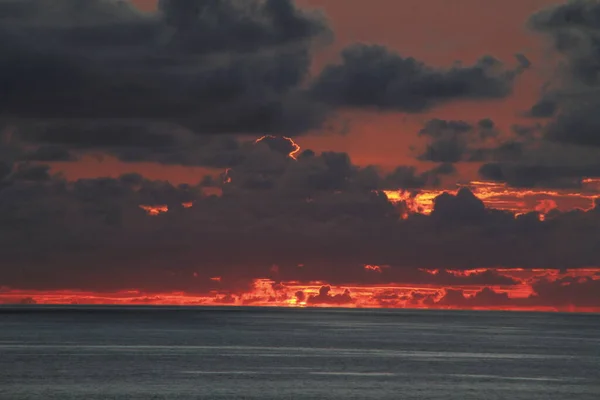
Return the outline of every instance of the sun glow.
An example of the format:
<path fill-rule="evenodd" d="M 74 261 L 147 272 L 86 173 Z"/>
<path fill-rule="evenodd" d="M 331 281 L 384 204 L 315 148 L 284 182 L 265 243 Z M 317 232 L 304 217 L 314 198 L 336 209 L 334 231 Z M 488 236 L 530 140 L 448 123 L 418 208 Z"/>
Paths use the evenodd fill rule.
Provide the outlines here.
<path fill-rule="evenodd" d="M 169 209 L 167 205 L 141 205 L 139 206 L 142 210 L 146 211 L 147 214 L 151 216 L 156 216 L 169 211 Z"/>
<path fill-rule="evenodd" d="M 473 181 L 467 184 L 459 184 L 455 189 L 443 190 L 429 190 L 425 189 L 416 191 L 398 190 L 390 190 L 384 191 L 390 202 L 395 203 L 404 203 L 409 214 L 418 213 L 429 215 L 433 210 L 435 198 L 444 193 L 456 194 L 460 188 L 465 187 L 471 190 L 475 196 L 482 200 L 487 207 L 495 209 L 509 211 L 517 215 L 535 211 L 540 212 L 540 219 L 544 219 L 546 214 L 555 209 L 565 211 L 576 209 L 588 210 L 593 208 L 595 199 L 600 196 L 600 192 L 592 187 L 579 191 L 535 189 L 528 189 L 512 188 L 503 183 L 479 181 Z M 587 185 L 597 184 L 600 180 L 584 180 Z"/>
<path fill-rule="evenodd" d="M 289 142 L 293 149 L 288 155 L 291 159 L 297 160 L 297 154 L 300 152 L 301 148 L 292 138 L 286 136 L 282 136 L 279 138 L 281 138 Z M 255 140 L 255 143 L 259 143 L 264 140 L 267 139 L 277 139 L 278 137 L 273 135 L 265 135 Z"/>
<path fill-rule="evenodd" d="M 492 272 L 497 275 L 512 279 L 514 283 L 501 285 L 471 284 L 466 279 L 464 284 L 444 285 L 399 283 L 379 284 L 354 284 L 334 286 L 321 281 L 307 282 L 278 282 L 272 279 L 255 279 L 250 290 L 242 292 L 221 291 L 215 290 L 204 293 L 168 292 L 147 292 L 135 289 L 109 293 L 69 290 L 41 291 L 21 290 L 5 288 L 0 292 L 0 304 L 71 304 L 116 305 L 245 306 L 280 307 L 326 307 L 373 308 L 450 309 L 513 310 L 600 312 L 600 298 L 598 304 L 574 305 L 571 301 L 557 304 L 543 298 L 534 290 L 539 285 L 548 285 L 556 282 L 555 287 L 566 288 L 570 285 L 588 285 L 600 282 L 600 268 L 577 269 L 564 271 L 549 269 L 496 269 L 456 270 L 421 270 L 434 276 L 442 274 L 466 278 Z M 371 272 L 381 271 L 384 267 L 368 265 L 364 268 Z M 222 283 L 222 277 L 211 277 L 212 281 Z"/>
<path fill-rule="evenodd" d="M 600 197 L 600 178 L 586 178 L 581 180 L 581 189 L 576 191 L 564 189 L 560 190 L 553 190 L 538 188 L 527 189 L 519 188 L 513 188 L 504 183 L 483 181 L 472 181 L 466 184 L 457 184 L 455 188 L 446 189 L 390 190 L 382 191 L 391 203 L 405 205 L 401 218 L 406 219 L 412 214 L 422 214 L 429 215 L 433 211 L 435 199 L 444 193 L 456 195 L 460 188 L 466 187 L 489 208 L 512 212 L 516 217 L 531 212 L 537 212 L 539 220 L 544 222 L 547 214 L 553 210 L 568 211 L 579 209 L 587 211 L 594 207 L 595 200 Z M 253 142 L 259 143 L 267 139 L 280 139 L 288 142 L 292 149 L 288 155 L 291 159 L 296 160 L 301 148 L 292 138 L 285 136 L 264 135 Z M 156 216 L 169 211 L 168 205 L 139 205 L 149 216 Z M 221 175 L 222 184 L 232 184 L 232 168 L 227 168 Z M 191 208 L 194 204 L 190 202 L 181 204 L 185 208 Z"/>

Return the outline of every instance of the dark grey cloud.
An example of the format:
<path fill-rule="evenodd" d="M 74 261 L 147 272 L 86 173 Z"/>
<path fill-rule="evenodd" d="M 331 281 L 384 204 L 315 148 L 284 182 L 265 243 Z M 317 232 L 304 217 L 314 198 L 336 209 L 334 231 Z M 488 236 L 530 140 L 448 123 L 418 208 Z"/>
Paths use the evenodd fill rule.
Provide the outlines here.
<path fill-rule="evenodd" d="M 554 50 L 561 55 L 561 61 L 554 79 L 547 84 L 548 88 L 539 102 L 532 107 L 530 114 L 537 117 L 554 117 L 545 129 L 545 138 L 550 141 L 585 146 L 600 146 L 597 129 L 599 125 L 597 111 L 600 101 L 600 21 L 599 17 L 600 4 L 596 1 L 575 0 L 543 9 L 530 17 L 527 25 L 535 31 L 546 36 L 551 40 Z"/>
<path fill-rule="evenodd" d="M 116 178 L 97 178 L 70 182 L 49 174 L 47 167 L 23 164 L 7 169 L 0 187 L 0 246 L 3 256 L 0 278 L 4 286 L 27 289 L 59 289 L 120 290 L 134 287 L 150 291 L 183 290 L 196 293 L 206 293 L 211 290 L 235 291 L 247 288 L 255 278 L 270 278 L 274 280 L 325 281 L 332 284 L 410 282 L 438 284 L 513 284 L 509 278 L 494 275 L 459 277 L 444 271 L 435 276 L 415 268 L 454 269 L 485 267 L 560 268 L 589 266 L 598 264 L 598 237 L 591 232 L 600 228 L 600 214 L 596 209 L 588 212 L 554 213 L 541 223 L 535 213 L 516 218 L 511 213 L 488 209 L 465 188 L 455 196 L 446 193 L 436 198 L 434 212 L 429 216 L 416 214 L 402 220 L 403 206 L 391 204 L 385 195 L 375 190 L 392 178 L 372 167 L 359 168 L 343 153 L 306 154 L 295 161 L 288 157 L 283 149 L 268 142 L 254 145 L 256 153 L 228 173 L 230 183 L 218 182 L 222 196 L 204 194 L 202 185 L 172 185 L 167 182 L 150 181 L 137 174 L 129 174 Z M 139 205 L 167 205 L 170 211 L 151 217 Z M 381 265 L 381 273 L 364 269 L 365 264 Z M 403 174 L 391 174 L 396 184 L 407 180 Z M 408 169 L 400 169 L 406 175 L 414 179 Z"/>
<path fill-rule="evenodd" d="M 474 130 L 473 126 L 463 121 L 450 121 L 435 119 L 427 122 L 424 128 L 419 132 L 419 136 L 424 136 L 430 139 L 423 154 L 419 155 L 420 159 L 429 161 L 449 163 L 455 163 L 463 160 L 469 150 L 470 140 L 471 138 L 466 134 L 470 133 Z"/>
<path fill-rule="evenodd" d="M 517 137 L 522 139 L 526 141 L 531 141 L 536 139 L 538 135 L 542 128 L 542 124 L 526 125 L 516 124 L 511 126 L 511 130 Z"/>
<path fill-rule="evenodd" d="M 508 183 L 512 187 L 580 187 L 582 179 L 590 177 L 596 177 L 600 176 L 600 164 L 593 164 L 580 166 L 574 165 L 550 165 L 517 163 L 488 163 L 481 166 L 478 173 L 485 179 Z"/>
<path fill-rule="evenodd" d="M 550 99 L 542 99 L 532 106 L 530 110 L 529 115 L 533 117 L 545 118 L 554 116 L 557 110 L 557 102 Z"/>
<path fill-rule="evenodd" d="M 432 169 L 431 172 L 437 175 L 451 175 L 456 173 L 457 171 L 453 163 L 442 163 Z"/>
<path fill-rule="evenodd" d="M 46 165 L 42 165 L 18 164 L 14 171 L 13 170 L 12 178 L 17 180 L 24 181 L 47 181 L 51 179 L 49 172 L 50 168 Z"/>
<path fill-rule="evenodd" d="M 506 183 L 510 186 L 517 187 L 578 188 L 584 179 L 598 177 L 600 172 L 598 161 L 600 154 L 600 148 L 592 145 L 583 146 L 581 140 L 577 143 L 583 131 L 571 130 L 572 134 L 569 138 L 564 137 L 559 140 L 549 140 L 549 135 L 555 133 L 561 136 L 565 131 L 556 128 L 556 122 L 560 117 L 547 128 L 537 124 L 529 126 L 512 126 L 512 137 L 498 144 L 493 148 L 482 152 L 479 160 L 484 162 L 479 171 L 480 176 L 485 179 Z"/>
<path fill-rule="evenodd" d="M 533 213 L 515 218 L 513 214 L 489 209 L 467 189 L 437 197 L 432 215 L 404 215 L 403 204 L 391 204 L 380 189 L 405 189 L 413 191 L 437 184 L 440 176 L 454 173 L 453 161 L 487 160 L 490 155 L 472 144 L 491 141 L 495 150 L 520 158 L 520 146 L 535 134 L 519 127 L 516 142 L 499 142 L 494 122 L 486 118 L 475 124 L 458 121 L 437 121 L 425 126 L 423 135 L 435 147 L 437 166 L 424 172 L 403 165 L 386 174 L 374 166 L 357 167 L 346 153 L 302 151 L 294 161 L 289 155 L 295 148 L 288 138 L 270 137 L 258 142 L 233 137 L 230 133 L 266 132 L 282 129 L 296 134 L 320 119 L 324 110 L 314 96 L 339 106 L 375 107 L 418 112 L 450 99 L 506 97 L 517 73 L 529 64 L 522 59 L 518 70 L 510 70 L 488 57 L 473 66 L 435 69 L 378 47 L 358 46 L 346 51 L 343 65 L 327 67 L 308 93 L 301 89 L 310 60 L 310 43 L 330 33 L 320 17 L 298 11 L 290 1 L 243 2 L 225 1 L 163 1 L 159 13 L 143 14 L 121 2 L 93 1 L 82 3 L 64 0 L 54 3 L 0 0 L 0 47 L 7 56 L 0 61 L 0 82 L 7 87 L 1 105 L 4 115 L 29 118 L 14 135 L 18 145 L 0 147 L 0 247 L 3 256 L 0 277 L 3 286 L 27 289 L 62 289 L 176 291 L 200 293 L 246 289 L 255 278 L 328 281 L 334 284 L 408 282 L 514 285 L 511 279 L 492 273 L 461 277 L 444 270 L 435 276 L 418 268 L 447 270 L 479 267 L 562 268 L 598 265 L 599 206 L 588 212 L 554 213 L 543 222 Z M 61 159 L 92 151 L 113 154 L 123 160 L 210 166 L 230 169 L 221 176 L 209 176 L 197 185 L 174 185 L 135 174 L 70 182 L 50 173 L 48 166 L 24 162 Z M 333 304 L 352 301 L 351 294 L 324 288 L 310 302 Z M 517 175 L 557 176 L 558 171 L 518 170 Z M 168 207 L 169 211 L 152 217 L 139 205 Z M 490 173 L 497 180 L 508 180 L 502 167 Z M 365 264 L 381 265 L 380 273 L 363 269 Z M 205 193 L 207 187 L 223 191 L 219 196 Z M 453 152 L 442 149 L 445 140 L 456 147 Z M 481 292 L 487 301 L 496 299 L 493 293 Z M 196 133 L 224 133 L 215 138 Z M 579 168 L 570 174 L 589 173 Z"/>
<path fill-rule="evenodd" d="M 21 158 L 24 160 L 29 161 L 49 162 L 58 161 L 73 161 L 78 160 L 70 151 L 63 147 L 57 146 L 46 145 L 42 145 L 36 149 L 25 153 Z"/>
<path fill-rule="evenodd" d="M 301 268 L 288 266 L 279 267 L 278 272 L 271 278 L 283 281 L 307 281 L 316 276 L 330 284 L 341 286 L 359 282 L 363 284 L 407 283 L 419 285 L 453 286 L 472 285 L 486 285 L 509 286 L 520 284 L 517 280 L 493 270 L 487 270 L 480 272 L 473 272 L 469 274 L 462 274 L 444 269 L 428 270 L 400 265 L 389 265 L 375 266 L 379 269 L 374 270 L 366 268 L 362 264 L 349 262 L 341 264 L 332 264 L 326 267 L 319 263 L 305 265 Z"/>
<path fill-rule="evenodd" d="M 75 120 L 64 120 L 41 123 L 30 123 L 21 125 L 17 135 L 24 141 L 32 143 L 54 144 L 66 146 L 77 149 L 87 149 L 98 150 L 116 148 L 143 148 L 157 149 L 168 148 L 177 144 L 177 136 L 176 127 L 165 125 L 146 124 L 141 121 L 99 121 L 92 123 Z"/>
<path fill-rule="evenodd" d="M 0 79 L 3 89 L 0 109 L 5 117 L 57 119 L 74 118 L 93 120 L 107 118 L 157 120 L 183 125 L 203 133 L 283 131 L 298 132 L 306 129 L 321 120 L 323 110 L 305 97 L 299 86 L 305 78 L 311 61 L 311 44 L 330 35 L 327 23 L 320 14 L 300 11 L 291 0 L 275 1 L 163 1 L 156 13 L 142 13 L 124 1 L 90 0 L 84 5 L 67 0 L 53 2 L 2 0 L 0 7 L 2 13 Z"/>
<path fill-rule="evenodd" d="M 421 173 L 416 168 L 408 166 L 400 166 L 389 172 L 384 172 L 375 166 L 361 167 L 353 164 L 348 154 L 340 152 L 324 152 L 318 155 L 308 149 L 299 155 L 297 161 L 288 156 L 289 146 L 282 142 L 263 142 L 253 143 L 248 147 L 244 146 L 244 158 L 227 173 L 233 181 L 224 188 L 229 191 L 243 191 L 259 189 L 272 189 L 284 195 L 289 195 L 310 197 L 317 193 L 343 191 L 355 193 L 367 193 L 374 190 L 418 189 L 439 184 L 439 177 L 450 173 L 448 167 L 437 167 Z"/>
<path fill-rule="evenodd" d="M 436 302 L 437 305 L 441 306 L 475 308 L 480 307 L 497 307 L 508 306 L 515 303 L 513 299 L 509 298 L 508 293 L 497 292 L 487 286 L 481 290 L 476 292 L 473 296 L 466 296 L 464 291 L 460 289 L 447 289 L 443 297 Z"/>
<path fill-rule="evenodd" d="M 387 295 L 382 305 L 394 306 L 398 304 L 399 299 L 417 305 L 423 305 L 422 300 L 426 301 L 425 305 L 430 307 L 471 308 L 488 308 L 492 307 L 501 308 L 530 308 L 534 309 L 539 307 L 565 311 L 571 311 L 573 307 L 596 308 L 600 303 L 598 288 L 600 281 L 589 278 L 575 278 L 568 277 L 555 280 L 544 279 L 532 285 L 534 293 L 527 297 L 510 297 L 508 293 L 496 290 L 490 287 L 485 287 L 472 294 L 467 294 L 463 289 L 446 289 L 444 295 L 440 298 L 431 297 L 427 298 L 425 294 L 415 292 L 403 298 Z"/>
<path fill-rule="evenodd" d="M 554 280 L 543 279 L 533 284 L 532 287 L 537 295 L 531 298 L 541 304 L 551 305 L 559 307 L 566 304 L 582 307 L 597 307 L 600 303 L 600 280 L 595 280 L 590 277 L 567 277 Z"/>
<path fill-rule="evenodd" d="M 300 12 L 290 0 L 265 0 L 262 4 L 255 2 L 243 4 L 239 1 L 221 1 L 211 0 L 207 1 L 187 0 L 160 0 L 158 8 L 163 13 L 166 24 L 176 29 L 170 38 L 176 48 L 197 53 L 231 50 L 242 52 L 254 52 L 265 46 L 278 46 L 285 45 L 321 35 L 329 30 L 325 21 L 313 15 Z"/>
<path fill-rule="evenodd" d="M 549 7 L 538 12 L 531 16 L 528 22 L 529 27 L 536 31 L 550 35 L 555 49 L 567 57 L 567 70 L 570 78 L 579 82 L 589 85 L 595 85 L 599 83 L 597 74 L 599 66 L 596 61 L 600 54 L 600 37 L 598 30 L 600 23 L 599 13 L 600 5 L 597 1 L 575 0 Z"/>
<path fill-rule="evenodd" d="M 322 286 L 319 291 L 318 295 L 309 296 L 306 301 L 309 305 L 327 304 L 325 305 L 345 305 L 353 303 L 353 299 L 352 298 L 349 290 L 345 289 L 343 293 L 339 293 L 334 295 L 330 294 L 331 290 L 331 286 Z"/>
<path fill-rule="evenodd" d="M 332 104 L 353 107 L 369 107 L 410 112 L 420 112 L 446 101 L 460 99 L 489 98 L 502 98 L 508 96 L 511 92 L 514 79 L 527 65 L 523 56 L 518 58 L 520 65 L 514 70 L 505 68 L 499 60 L 489 56 L 483 57 L 473 66 L 456 66 L 446 69 L 433 68 L 411 57 L 404 57 L 383 46 L 362 44 L 354 44 L 341 51 L 342 60 L 340 64 L 327 66 L 315 80 L 312 89 L 316 96 Z"/>
<path fill-rule="evenodd" d="M 283 158 L 297 149 L 292 139 L 279 136 L 268 136 L 261 140 L 260 144 L 255 143 L 257 139 L 241 139 L 233 135 L 196 135 L 188 130 L 171 124 L 151 124 L 140 120 L 122 121 L 108 120 L 90 122 L 78 121 L 41 122 L 21 124 L 13 137 L 25 146 L 40 146 L 35 150 L 28 151 L 23 157 L 28 160 L 37 161 L 75 161 L 80 154 L 108 154 L 126 162 L 153 162 L 169 165 L 183 165 L 225 168 L 236 166 L 250 158 L 266 147 L 274 150 L 273 157 L 277 153 Z"/>
<path fill-rule="evenodd" d="M 560 143 L 584 146 L 600 147 L 600 117 L 597 111 L 598 107 L 586 105 L 581 108 L 575 107 L 563 113 L 559 114 L 551 124 L 546 128 L 545 137 L 547 140 Z"/>
<path fill-rule="evenodd" d="M 526 125 L 513 125 L 510 131 L 505 133 L 498 130 L 491 119 L 483 119 L 474 124 L 464 121 L 434 119 L 427 121 L 418 136 L 425 138 L 425 145 L 417 159 L 451 164 L 459 162 L 469 162 L 482 163 L 478 173 L 483 179 L 502 182 L 514 187 L 541 187 L 564 188 L 580 187 L 583 179 L 599 177 L 598 159 L 600 152 L 596 145 L 584 146 L 581 134 L 593 139 L 593 127 L 587 130 L 575 129 L 556 129 L 557 121 L 554 126 L 543 128 L 540 124 Z M 558 135 L 569 131 L 571 137 L 558 140 L 548 140 L 555 131 Z M 539 140 L 543 136 L 546 140 Z"/>
<path fill-rule="evenodd" d="M 483 220 L 489 216 L 489 210 L 486 209 L 482 201 L 477 198 L 472 192 L 465 188 L 461 188 L 455 196 L 447 193 L 445 193 L 437 197 L 434 202 L 434 209 L 431 214 L 434 219 L 450 222 L 457 222 L 461 224 L 466 222 Z"/>
<path fill-rule="evenodd" d="M 416 112 L 425 110 L 441 102 L 464 98 L 500 98 L 510 94 L 515 76 L 530 65 L 523 55 L 517 57 L 519 66 L 511 70 L 492 57 L 483 57 L 473 66 L 455 66 L 444 69 L 430 67 L 412 58 L 400 56 L 381 46 L 353 45 L 343 51 L 343 64 L 327 66 L 312 82 L 309 73 L 314 51 L 331 40 L 333 34 L 325 17 L 319 12 L 299 9 L 292 0 L 162 0 L 156 12 L 141 12 L 127 1 L 89 0 L 85 4 L 68 0 L 49 2 L 29 0 L 0 0 L 2 27 L 0 31 L 0 84 L 3 88 L 0 113 L 9 123 L 18 125 L 20 139 L 45 153 L 29 153 L 26 159 L 46 161 L 73 159 L 85 152 L 109 153 L 125 161 L 146 161 L 173 164 L 228 167 L 240 163 L 239 149 L 227 147 L 231 139 L 210 141 L 201 137 L 210 134 L 249 134 L 259 136 L 271 133 L 295 136 L 321 126 L 341 106 L 375 107 Z"/>
<path fill-rule="evenodd" d="M 514 158 L 519 156 L 522 150 L 522 138 L 503 139 L 499 137 L 500 133 L 491 119 L 487 118 L 479 121 L 474 125 L 465 121 L 434 119 L 427 121 L 424 126 L 419 132 L 419 136 L 426 138 L 426 144 L 422 153 L 417 156 L 419 160 L 438 162 L 450 164 L 462 161 L 471 162 L 479 162 L 492 159 L 501 160 Z"/>

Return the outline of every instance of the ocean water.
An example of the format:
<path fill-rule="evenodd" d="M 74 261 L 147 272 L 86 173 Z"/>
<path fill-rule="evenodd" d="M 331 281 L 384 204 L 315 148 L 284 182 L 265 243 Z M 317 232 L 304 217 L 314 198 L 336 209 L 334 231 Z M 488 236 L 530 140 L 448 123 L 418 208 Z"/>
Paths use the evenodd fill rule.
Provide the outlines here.
<path fill-rule="evenodd" d="M 600 315 L 439 311 L 215 308 L 17 307 L 0 309 L 0 400 L 37 399 L 145 399 L 427 399 L 600 400 Z"/>

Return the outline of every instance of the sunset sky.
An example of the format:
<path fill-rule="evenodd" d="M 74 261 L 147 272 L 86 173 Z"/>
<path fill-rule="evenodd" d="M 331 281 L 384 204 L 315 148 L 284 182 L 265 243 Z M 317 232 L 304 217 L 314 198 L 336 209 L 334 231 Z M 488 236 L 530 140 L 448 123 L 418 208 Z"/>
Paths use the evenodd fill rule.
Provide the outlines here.
<path fill-rule="evenodd" d="M 479 0 L 85 0 L 0 0 L 0 135 L 0 303 L 157 304 L 372 307 L 600 311 L 600 102 L 600 1 L 517 0 Z"/>

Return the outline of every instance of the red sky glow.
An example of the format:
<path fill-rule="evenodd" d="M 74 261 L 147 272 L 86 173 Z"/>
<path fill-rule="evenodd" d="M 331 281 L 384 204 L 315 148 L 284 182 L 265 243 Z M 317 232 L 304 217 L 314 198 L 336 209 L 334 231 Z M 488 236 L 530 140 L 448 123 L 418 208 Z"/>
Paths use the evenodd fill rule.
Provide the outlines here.
<path fill-rule="evenodd" d="M 600 3 L 551 0 L 493 1 L 449 0 L 248 0 L 248 8 L 233 0 L 203 3 L 149 0 L 97 1 L 78 8 L 65 1 L 53 8 L 44 2 L 29 2 L 20 10 L 6 9 L 11 34 L 0 32 L 0 43 L 7 43 L 0 67 L 0 84 L 5 90 L 0 107 L 0 304 L 80 304 L 391 308 L 600 312 L 600 100 L 599 22 L 586 17 L 600 11 Z"/>

